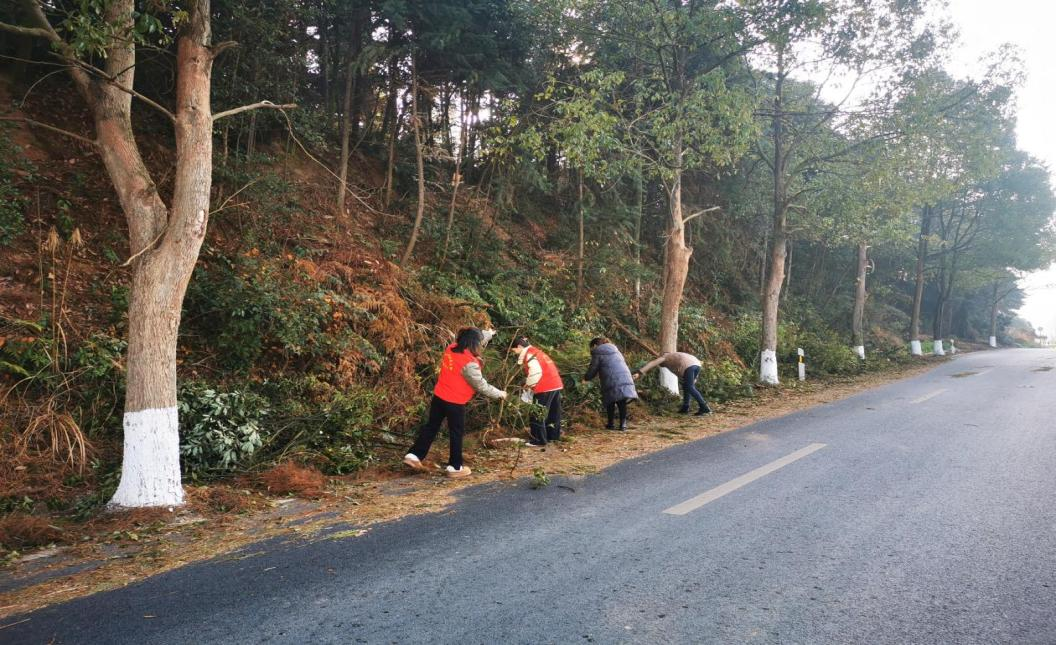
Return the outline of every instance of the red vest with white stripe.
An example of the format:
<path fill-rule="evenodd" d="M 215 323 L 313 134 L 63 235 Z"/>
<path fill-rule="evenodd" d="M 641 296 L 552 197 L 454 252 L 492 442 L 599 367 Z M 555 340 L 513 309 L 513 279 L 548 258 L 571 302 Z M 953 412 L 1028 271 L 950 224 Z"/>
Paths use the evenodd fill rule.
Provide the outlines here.
<path fill-rule="evenodd" d="M 525 350 L 526 354 L 524 362 L 525 373 L 529 373 L 529 360 L 533 357 L 537 360 L 542 370 L 542 375 L 540 380 L 533 388 L 534 393 L 539 394 L 563 389 L 563 383 L 560 376 L 558 368 L 551 358 L 542 351 L 534 347 L 530 347 Z"/>
<path fill-rule="evenodd" d="M 475 394 L 474 390 L 462 375 L 463 368 L 472 362 L 482 366 L 481 360 L 468 351 L 458 352 L 452 350 L 457 346 L 453 343 L 445 351 L 440 363 L 438 380 L 434 389 L 434 395 L 447 402 L 457 404 L 467 404 Z"/>

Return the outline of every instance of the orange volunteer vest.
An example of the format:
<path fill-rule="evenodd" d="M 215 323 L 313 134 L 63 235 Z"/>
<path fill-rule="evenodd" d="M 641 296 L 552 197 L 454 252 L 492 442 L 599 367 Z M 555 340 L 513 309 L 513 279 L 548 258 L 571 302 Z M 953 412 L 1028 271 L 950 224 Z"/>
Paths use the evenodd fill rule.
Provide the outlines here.
<path fill-rule="evenodd" d="M 536 394 L 539 394 L 563 389 L 563 383 L 560 377 L 559 371 L 556 365 L 550 357 L 542 351 L 534 347 L 529 347 L 526 351 L 528 355 L 523 363 L 526 375 L 529 369 L 528 364 L 529 357 L 535 357 L 538 361 L 542 369 L 542 375 L 540 380 L 533 389 Z"/>
<path fill-rule="evenodd" d="M 447 402 L 458 404 L 467 404 L 476 393 L 462 375 L 462 370 L 467 364 L 474 362 L 481 366 L 481 361 L 467 351 L 459 353 L 452 351 L 456 344 L 451 344 L 445 351 L 440 363 L 438 380 L 434 389 L 434 395 Z"/>

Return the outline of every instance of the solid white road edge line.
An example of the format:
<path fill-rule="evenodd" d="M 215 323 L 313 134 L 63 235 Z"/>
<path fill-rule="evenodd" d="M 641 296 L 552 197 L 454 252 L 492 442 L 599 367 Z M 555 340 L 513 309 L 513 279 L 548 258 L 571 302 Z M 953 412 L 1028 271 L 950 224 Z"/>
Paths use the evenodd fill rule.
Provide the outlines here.
<path fill-rule="evenodd" d="M 678 515 L 685 515 L 783 467 L 826 447 L 824 443 L 813 443 L 788 455 L 738 477 L 681 503 L 664 510 L 663 514 Z"/>
<path fill-rule="evenodd" d="M 945 389 L 940 389 L 910 402 L 913 404 L 918 404 L 924 402 L 941 394 L 947 390 Z"/>

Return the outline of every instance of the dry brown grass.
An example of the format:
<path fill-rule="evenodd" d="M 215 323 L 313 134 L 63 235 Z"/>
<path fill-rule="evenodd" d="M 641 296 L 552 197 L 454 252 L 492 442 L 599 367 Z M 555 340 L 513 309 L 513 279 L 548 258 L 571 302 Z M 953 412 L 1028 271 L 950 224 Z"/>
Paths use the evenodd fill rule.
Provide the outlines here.
<path fill-rule="evenodd" d="M 322 496 L 326 486 L 326 479 L 324 475 L 315 469 L 292 462 L 285 462 L 259 474 L 259 480 L 269 493 L 281 495 L 293 495 L 304 498 L 314 499 Z"/>
<path fill-rule="evenodd" d="M 0 519 L 0 545 L 12 550 L 21 550 L 27 548 L 47 545 L 61 540 L 64 534 L 61 528 L 53 525 L 45 518 L 19 513 L 12 513 Z"/>
<path fill-rule="evenodd" d="M 246 511 L 250 506 L 244 494 L 226 487 L 215 486 L 188 489 L 188 496 L 192 502 L 202 504 L 212 511 L 222 513 L 240 513 Z"/>
<path fill-rule="evenodd" d="M 71 415 L 64 412 L 57 412 L 53 406 L 53 400 L 49 400 L 47 404 L 31 418 L 25 430 L 16 442 L 16 448 L 20 459 L 32 454 L 50 459 L 68 469 L 82 473 L 90 455 L 93 451 L 91 444 Z"/>

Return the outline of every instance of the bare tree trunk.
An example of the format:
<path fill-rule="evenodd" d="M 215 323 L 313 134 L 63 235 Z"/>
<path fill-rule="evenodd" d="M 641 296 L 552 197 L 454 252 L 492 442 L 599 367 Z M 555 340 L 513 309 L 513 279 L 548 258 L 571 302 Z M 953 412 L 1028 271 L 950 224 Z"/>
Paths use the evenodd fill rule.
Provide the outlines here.
<path fill-rule="evenodd" d="M 578 242 L 577 265 L 576 300 L 576 307 L 579 308 L 582 304 L 582 300 L 584 285 L 585 234 L 585 220 L 584 187 L 583 171 L 581 169 L 578 174 Z"/>
<path fill-rule="evenodd" d="M 418 186 L 418 198 L 416 215 L 409 241 L 401 260 L 401 265 L 405 265 L 412 255 L 416 244 L 424 214 L 425 200 L 425 186 L 424 169 L 423 146 L 420 115 L 418 111 L 418 91 L 417 54 L 412 56 L 412 115 L 411 119 L 415 144 Z"/>
<path fill-rule="evenodd" d="M 938 355 L 945 355 L 945 349 L 943 345 L 943 322 L 945 313 L 946 299 L 946 274 L 945 257 L 943 257 L 940 263 L 940 268 L 938 278 L 939 287 L 933 312 L 932 326 L 933 336 L 933 354 Z"/>
<path fill-rule="evenodd" d="M 347 64 L 343 104 L 343 113 L 341 133 L 341 144 L 339 178 L 339 183 L 336 202 L 336 216 L 345 216 L 345 203 L 347 188 L 348 165 L 351 131 L 351 123 L 353 118 L 352 109 L 352 100 L 355 89 L 355 59 L 350 59 Z"/>
<path fill-rule="evenodd" d="M 780 299 L 780 303 L 787 303 L 787 301 L 791 286 L 793 253 L 794 245 L 793 240 L 789 239 L 786 245 L 787 249 L 786 257 L 785 280 Z"/>
<path fill-rule="evenodd" d="M 930 234 L 931 212 L 930 206 L 923 206 L 922 211 L 920 236 L 918 242 L 918 247 L 915 276 L 915 288 L 910 327 L 911 355 L 922 356 L 922 351 L 920 341 L 920 331 L 921 310 L 924 287 L 924 274 L 926 258 L 928 250 L 928 238 Z"/>
<path fill-rule="evenodd" d="M 635 238 L 634 242 L 635 248 L 635 262 L 637 272 L 635 278 L 635 313 L 640 333 L 641 331 L 641 275 L 642 265 L 641 250 L 642 246 L 641 242 L 642 226 L 644 206 L 644 190 L 642 172 L 640 165 L 635 181 L 636 201 Z"/>
<path fill-rule="evenodd" d="M 680 308 L 692 251 L 685 243 L 685 226 L 682 201 L 682 165 L 684 154 L 681 140 L 676 140 L 674 152 L 675 168 L 669 191 L 669 218 L 667 230 L 668 236 L 665 248 L 663 299 L 661 313 L 660 340 L 662 352 L 677 352 Z M 661 370 L 661 385 L 673 393 L 678 394 L 677 378 L 668 370 Z"/>
<path fill-rule="evenodd" d="M 247 138 L 247 142 L 246 153 L 247 161 L 251 161 L 255 154 L 256 130 L 257 115 L 254 111 L 250 116 L 250 120 Z M 328 123 L 330 122 L 328 118 Z"/>
<path fill-rule="evenodd" d="M 400 123 L 399 105 L 396 99 L 398 87 L 398 79 L 397 75 L 398 63 L 394 55 L 390 65 L 390 99 L 392 103 L 392 113 L 391 134 L 389 142 L 384 197 L 383 203 L 386 210 L 391 204 L 394 188 L 394 170 L 396 159 L 396 148 L 399 135 Z"/>
<path fill-rule="evenodd" d="M 991 304 L 990 321 L 989 346 L 995 348 L 997 347 L 996 335 L 997 333 L 997 321 L 998 307 L 1000 300 L 998 296 L 998 290 L 999 286 L 996 280 L 993 285 L 992 306 Z"/>
<path fill-rule="evenodd" d="M 444 243 L 441 261 L 441 266 L 445 263 L 449 249 L 459 188 L 462 182 L 461 170 L 462 166 L 462 161 L 467 139 L 467 124 L 465 100 L 465 94 L 460 100 L 460 116 L 459 120 L 460 128 L 459 147 L 455 156 L 455 167 L 452 179 L 452 194 L 446 226 Z"/>
<path fill-rule="evenodd" d="M 760 383 L 775 385 L 779 383 L 776 354 L 777 346 L 778 318 L 781 290 L 784 278 L 787 237 L 786 221 L 787 213 L 785 174 L 786 161 L 784 152 L 783 107 L 784 60 L 783 52 L 779 50 L 774 99 L 774 115 L 772 121 L 774 151 L 773 166 L 773 220 L 769 272 L 762 296 L 762 309 L 760 371 Z"/>
<path fill-rule="evenodd" d="M 866 299 L 866 278 L 868 263 L 868 245 L 864 242 L 859 242 L 858 247 L 855 296 L 852 321 L 853 339 L 856 353 L 861 359 L 865 358 L 864 310 Z"/>

